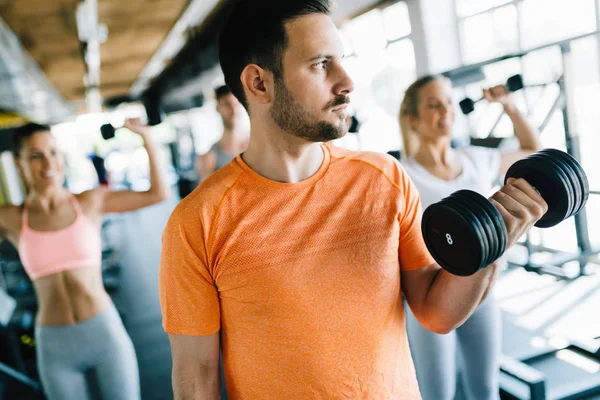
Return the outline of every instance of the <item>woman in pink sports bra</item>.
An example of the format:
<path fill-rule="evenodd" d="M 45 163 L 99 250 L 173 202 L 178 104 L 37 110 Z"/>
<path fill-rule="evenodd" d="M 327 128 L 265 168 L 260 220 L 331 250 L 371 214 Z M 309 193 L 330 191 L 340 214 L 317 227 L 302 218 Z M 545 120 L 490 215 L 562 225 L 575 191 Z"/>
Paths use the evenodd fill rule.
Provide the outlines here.
<path fill-rule="evenodd" d="M 144 192 L 110 190 L 103 185 L 75 196 L 63 187 L 64 161 L 47 126 L 28 124 L 16 130 L 13 136 L 13 155 L 28 189 L 23 206 L 7 206 L 0 208 L 0 233 L 17 247 L 24 267 L 34 284 L 39 306 L 35 327 L 37 363 L 41 382 L 47 397 L 51 400 L 60 400 L 98 398 L 117 400 L 134 400 L 140 398 L 139 380 L 136 355 L 131 341 L 109 296 L 104 288 L 101 271 L 101 251 L 100 228 L 104 214 L 132 211 L 161 202 L 168 198 L 170 191 L 161 170 L 156 147 L 150 137 L 150 128 L 141 124 L 138 119 L 128 119 L 124 126 L 142 137 L 150 165 L 150 189 Z"/>

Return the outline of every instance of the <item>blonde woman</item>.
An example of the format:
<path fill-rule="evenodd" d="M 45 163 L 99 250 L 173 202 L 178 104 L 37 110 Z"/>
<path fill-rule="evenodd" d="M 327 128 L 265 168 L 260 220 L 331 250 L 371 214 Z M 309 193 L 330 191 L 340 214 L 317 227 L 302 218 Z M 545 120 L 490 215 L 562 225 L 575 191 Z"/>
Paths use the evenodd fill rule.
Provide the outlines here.
<path fill-rule="evenodd" d="M 497 150 L 470 146 L 458 149 L 451 148 L 451 138 L 455 120 L 455 112 L 450 81 L 442 76 L 426 76 L 417 80 L 407 89 L 400 111 L 400 123 L 403 142 L 403 166 L 415 184 L 420 194 L 423 209 L 460 189 L 470 189 L 488 196 L 497 177 L 507 171 L 512 163 L 542 147 L 537 131 L 518 110 L 511 96 L 502 85 L 484 90 L 484 96 L 487 101 L 500 103 L 513 123 L 520 149 L 513 152 L 501 152 Z M 424 329 L 411 312 L 407 309 L 407 331 L 420 389 L 424 400 L 451 400 L 455 397 L 457 372 L 461 374 L 466 398 L 477 400 L 499 399 L 498 375 L 501 335 L 500 313 L 492 294 L 461 327 L 446 335 L 440 335 Z"/>

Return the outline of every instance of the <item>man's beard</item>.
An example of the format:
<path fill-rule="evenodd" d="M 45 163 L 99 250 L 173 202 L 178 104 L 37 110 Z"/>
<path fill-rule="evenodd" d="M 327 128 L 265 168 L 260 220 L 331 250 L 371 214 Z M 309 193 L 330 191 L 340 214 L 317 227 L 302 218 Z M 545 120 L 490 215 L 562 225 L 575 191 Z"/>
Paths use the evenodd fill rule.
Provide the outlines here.
<path fill-rule="evenodd" d="M 298 137 L 314 142 L 325 142 L 343 137 L 347 132 L 348 128 L 343 118 L 339 118 L 341 123 L 337 126 L 327 121 L 318 120 L 294 100 L 291 94 L 283 82 L 283 79 L 279 78 L 275 80 L 275 100 L 270 110 L 271 116 L 280 128 Z M 346 96 L 339 96 L 329 103 L 323 108 L 327 111 L 337 106 L 349 103 L 349 98 Z"/>

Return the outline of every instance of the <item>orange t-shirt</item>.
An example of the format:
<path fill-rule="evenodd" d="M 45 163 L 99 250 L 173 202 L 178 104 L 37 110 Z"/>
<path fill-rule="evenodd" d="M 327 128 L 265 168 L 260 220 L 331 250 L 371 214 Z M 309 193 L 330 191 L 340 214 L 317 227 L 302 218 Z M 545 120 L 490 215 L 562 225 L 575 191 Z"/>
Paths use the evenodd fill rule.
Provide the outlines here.
<path fill-rule="evenodd" d="M 356 153 L 323 144 L 325 157 L 320 169 L 309 179 L 293 184 L 271 181 L 252 171 L 239 156 L 206 180 L 180 203 L 171 216 L 163 236 L 163 246 L 159 280 L 164 329 L 167 333 L 196 336 L 214 334 L 220 330 L 226 383 L 229 399 L 421 399 L 405 332 L 405 316 L 401 294 L 400 272 L 421 268 L 434 262 L 422 240 L 420 201 L 416 189 L 398 163 L 391 156 L 373 153 Z"/>

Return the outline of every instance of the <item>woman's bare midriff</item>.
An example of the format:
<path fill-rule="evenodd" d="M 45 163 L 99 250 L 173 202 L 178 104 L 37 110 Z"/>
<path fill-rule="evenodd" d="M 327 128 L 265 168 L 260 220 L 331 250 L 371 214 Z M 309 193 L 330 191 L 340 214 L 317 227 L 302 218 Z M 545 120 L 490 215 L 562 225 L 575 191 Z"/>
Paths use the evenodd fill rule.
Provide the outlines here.
<path fill-rule="evenodd" d="M 72 325 L 89 319 L 102 312 L 111 304 L 111 300 L 104 288 L 100 266 L 80 268 L 62 272 L 36 279 L 34 283 L 38 300 L 38 311 L 36 319 L 36 324 L 44 326 L 57 326 Z"/>

